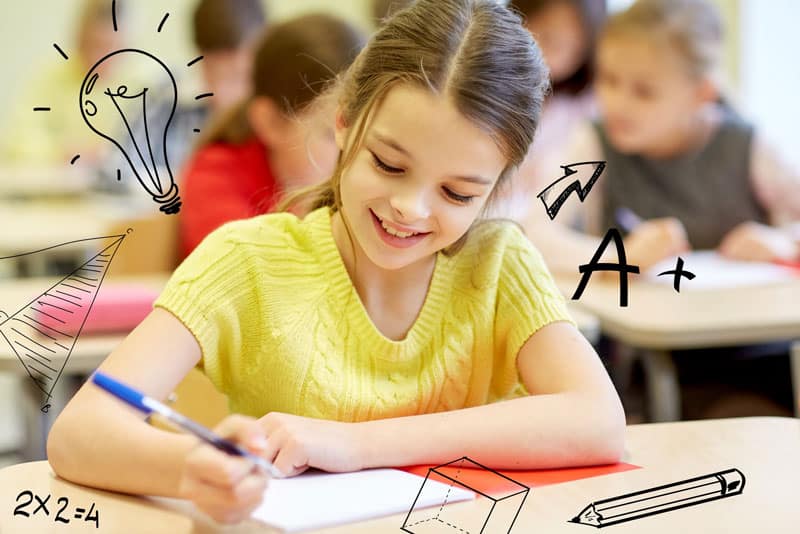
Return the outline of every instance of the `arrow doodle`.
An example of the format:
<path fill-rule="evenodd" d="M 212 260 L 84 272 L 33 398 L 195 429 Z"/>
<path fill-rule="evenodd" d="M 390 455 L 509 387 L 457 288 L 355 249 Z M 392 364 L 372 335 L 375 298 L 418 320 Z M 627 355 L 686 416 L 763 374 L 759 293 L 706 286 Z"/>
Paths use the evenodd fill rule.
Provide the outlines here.
<path fill-rule="evenodd" d="M 551 220 L 555 219 L 562 206 L 572 193 L 576 192 L 581 202 L 585 200 L 593 187 L 603 172 L 606 166 L 606 161 L 587 161 L 560 166 L 564 170 L 565 174 L 537 195 L 544 205 L 548 215 Z M 557 187 L 562 181 L 579 172 L 573 168 L 583 165 L 592 165 L 596 166 L 592 175 L 585 186 L 581 187 L 581 181 L 577 179 L 570 183 L 557 197 L 552 203 L 548 205 L 548 201 L 555 192 Z"/>

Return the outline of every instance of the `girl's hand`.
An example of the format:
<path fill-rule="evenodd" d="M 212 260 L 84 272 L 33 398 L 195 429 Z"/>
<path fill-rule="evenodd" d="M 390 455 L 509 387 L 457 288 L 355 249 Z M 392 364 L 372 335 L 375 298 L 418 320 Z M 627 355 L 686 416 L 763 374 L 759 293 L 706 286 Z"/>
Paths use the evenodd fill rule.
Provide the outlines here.
<path fill-rule="evenodd" d="M 726 235 L 719 246 L 718 250 L 721 255 L 735 260 L 768 262 L 779 260 L 794 261 L 800 256 L 800 247 L 794 238 L 779 229 L 754 222 L 746 222 L 737 226 Z"/>
<path fill-rule="evenodd" d="M 263 494 L 267 484 L 267 476 L 246 459 L 229 455 L 201 442 L 186 457 L 179 490 L 181 497 L 193 501 L 197 507 L 220 523 L 236 523 L 248 518 L 254 509 L 261 503 Z M 265 436 L 262 428 L 255 419 L 237 415 L 232 415 L 223 420 L 214 430 L 218 434 L 242 446 L 255 454 L 261 455 L 266 445 Z"/>
<path fill-rule="evenodd" d="M 273 463 L 285 476 L 293 476 L 301 473 L 310 467 L 332 472 L 345 472 L 363 469 L 363 440 L 356 423 L 345 423 L 272 412 L 258 420 L 267 437 L 267 445 L 262 455 Z"/>
<path fill-rule="evenodd" d="M 638 225 L 627 237 L 625 241 L 625 247 L 629 265 L 638 265 L 643 272 L 662 260 L 681 254 L 691 249 L 684 226 L 677 218 L 659 218 L 645 221 Z"/>

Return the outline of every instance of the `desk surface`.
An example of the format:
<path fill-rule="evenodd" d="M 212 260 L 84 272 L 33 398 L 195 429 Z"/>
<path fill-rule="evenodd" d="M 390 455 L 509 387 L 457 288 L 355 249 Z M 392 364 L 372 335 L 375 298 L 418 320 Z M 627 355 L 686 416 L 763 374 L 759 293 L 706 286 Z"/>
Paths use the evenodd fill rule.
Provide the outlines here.
<path fill-rule="evenodd" d="M 612 530 L 621 533 L 672 533 L 681 531 L 711 533 L 796 532 L 796 477 L 800 470 L 800 421 L 788 418 L 746 418 L 628 426 L 625 460 L 644 468 L 632 471 L 533 489 L 524 504 L 512 532 L 593 532 L 590 527 L 568 523 L 569 519 L 591 502 L 735 467 L 746 475 L 745 490 L 739 495 L 615 525 Z M 253 522 L 220 530 L 187 503 L 179 500 L 132 497 L 77 486 L 55 477 L 46 462 L 33 462 L 0 469 L 0 530 L 4 533 L 42 531 L 50 529 L 66 532 L 130 532 L 132 523 L 138 525 L 139 531 L 172 533 L 193 532 L 272 532 L 269 528 Z M 327 534 L 399 532 L 405 513 L 390 517 L 318 531 Z M 14 506 L 22 502 L 16 498 L 25 489 L 43 499 L 50 494 L 50 517 L 41 512 L 27 517 L 13 515 Z M 448 506 L 449 518 L 464 520 L 482 511 L 486 501 L 478 500 Z M 100 529 L 94 529 L 94 523 L 73 519 L 75 507 L 89 508 L 93 502 L 100 513 Z M 54 526 L 55 511 L 66 501 L 56 504 L 61 497 L 69 498 L 67 516 L 71 524 Z M 36 507 L 36 500 L 26 509 L 30 512 Z"/>
<path fill-rule="evenodd" d="M 109 229 L 117 223 L 135 218 L 142 213 L 142 207 L 133 207 L 124 199 L 106 195 L 89 195 L 74 198 L 34 200 L 11 200 L 7 198 L 0 198 L 0 211 L 3 215 L 3 229 L 0 233 L 0 257 L 30 252 L 81 239 L 89 239 L 108 235 Z"/>
<path fill-rule="evenodd" d="M 647 349 L 671 349 L 737 345 L 800 338 L 800 279 L 766 285 L 727 289 L 683 290 L 678 294 L 671 286 L 638 281 L 631 283 L 629 290 L 629 306 L 620 307 L 619 283 L 617 278 L 603 279 L 596 275 L 588 284 L 582 296 L 575 304 L 599 318 L 603 331 L 629 345 Z M 574 277 L 558 276 L 558 285 L 569 299 L 577 287 L 578 279 Z"/>

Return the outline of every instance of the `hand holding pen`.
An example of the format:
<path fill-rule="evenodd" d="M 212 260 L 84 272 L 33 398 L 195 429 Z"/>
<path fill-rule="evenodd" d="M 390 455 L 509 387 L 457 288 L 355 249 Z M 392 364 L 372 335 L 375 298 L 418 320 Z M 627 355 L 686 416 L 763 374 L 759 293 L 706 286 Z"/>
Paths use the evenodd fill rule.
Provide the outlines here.
<path fill-rule="evenodd" d="M 685 228 L 679 220 L 671 217 L 643 220 L 628 208 L 619 208 L 615 215 L 616 221 L 621 230 L 628 234 L 624 241 L 629 264 L 638 265 L 643 272 L 662 260 L 682 254 L 691 249 Z"/>
<path fill-rule="evenodd" d="M 180 497 L 193 501 L 198 507 L 218 522 L 233 523 L 246 519 L 261 502 L 268 480 L 268 475 L 281 476 L 280 472 L 259 454 L 267 448 L 266 438 L 263 428 L 255 419 L 237 415 L 228 416 L 212 431 L 176 412 L 171 408 L 98 371 L 92 378 L 94 383 L 108 392 L 144 413 L 157 413 L 179 428 L 200 438 L 201 442 L 188 453 L 184 460 L 179 491 Z"/>

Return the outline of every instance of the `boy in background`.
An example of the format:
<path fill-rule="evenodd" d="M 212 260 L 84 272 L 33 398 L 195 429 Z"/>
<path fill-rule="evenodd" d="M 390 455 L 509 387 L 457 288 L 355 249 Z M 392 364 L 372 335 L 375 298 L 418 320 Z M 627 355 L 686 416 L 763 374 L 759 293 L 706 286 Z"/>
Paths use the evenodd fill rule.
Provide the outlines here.
<path fill-rule="evenodd" d="M 195 90 L 184 89 L 179 83 L 179 99 L 168 127 L 166 146 L 169 165 L 173 178 L 179 176 L 184 163 L 194 150 L 198 135 L 195 129 L 201 130 L 210 119 L 223 113 L 249 94 L 251 87 L 250 81 L 255 45 L 266 26 L 268 18 L 260 0 L 200 0 L 193 14 L 193 38 L 195 46 L 202 59 L 189 68 L 201 69 L 201 85 Z M 100 167 L 101 189 L 114 188 L 116 181 L 116 169 L 121 169 L 126 191 L 139 190 L 128 163 L 120 151 L 115 150 L 110 160 Z M 149 114 L 156 116 L 170 113 L 172 102 L 171 87 L 162 87 L 154 90 L 148 101 Z M 133 124 L 127 152 L 135 153 L 132 140 L 163 139 L 163 130 L 145 132 L 145 122 L 141 116 Z M 162 150 L 152 153 L 154 167 L 168 167 Z M 147 171 L 134 159 L 138 174 L 146 177 Z M 211 97 L 195 100 L 196 95 L 212 93 Z M 143 201 L 151 200 L 142 194 Z"/>

